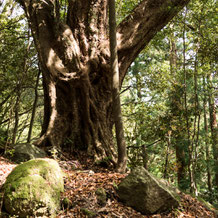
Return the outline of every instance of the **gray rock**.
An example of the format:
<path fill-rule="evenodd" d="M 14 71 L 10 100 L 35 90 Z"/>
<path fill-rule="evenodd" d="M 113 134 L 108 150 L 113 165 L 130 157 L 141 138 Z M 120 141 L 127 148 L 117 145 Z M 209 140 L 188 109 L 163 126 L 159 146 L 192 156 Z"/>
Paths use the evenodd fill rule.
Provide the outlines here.
<path fill-rule="evenodd" d="M 117 192 L 120 199 L 122 201 L 127 205 L 144 214 L 150 215 L 151 214 L 164 212 L 169 210 L 179 205 L 179 196 L 170 188 L 156 178 L 152 175 L 146 170 L 142 167 L 137 167 L 119 184 Z"/>
<path fill-rule="evenodd" d="M 55 217 L 56 212 L 60 209 L 60 194 L 64 191 L 64 187 L 63 174 L 58 164 L 55 160 L 44 158 L 46 159 L 37 159 L 26 162 L 15 167 L 11 174 L 7 177 L 6 182 L 3 186 L 3 190 L 4 194 L 3 199 L 3 205 L 5 209 L 9 214 L 13 216 L 24 217 Z"/>
<path fill-rule="evenodd" d="M 38 158 L 42 158 L 46 157 L 46 153 L 41 149 L 32 144 L 26 143 L 22 144 L 19 144 L 15 145 L 12 160 L 13 161 L 17 163 L 25 162 L 29 160 Z"/>

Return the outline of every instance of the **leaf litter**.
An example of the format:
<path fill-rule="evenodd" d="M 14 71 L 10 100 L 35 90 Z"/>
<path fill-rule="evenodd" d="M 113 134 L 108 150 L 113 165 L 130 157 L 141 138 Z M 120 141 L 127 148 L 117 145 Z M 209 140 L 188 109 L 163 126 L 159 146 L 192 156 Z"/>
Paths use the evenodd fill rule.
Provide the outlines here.
<path fill-rule="evenodd" d="M 57 216 L 57 218 L 68 218 L 72 217 L 79 218 L 87 217 L 112 218 L 173 218 L 171 217 L 180 218 L 214 218 L 218 217 L 215 211 L 208 209 L 205 205 L 189 195 L 182 193 L 180 206 L 167 213 L 157 214 L 149 216 L 143 215 L 132 208 L 127 206 L 120 202 L 116 193 L 116 189 L 121 180 L 128 174 L 120 174 L 93 164 L 91 159 L 84 159 L 87 161 L 82 164 L 76 160 L 58 161 L 65 174 L 65 190 L 61 197 L 62 207 Z M 0 188 L 4 183 L 8 175 L 16 165 L 7 159 L 0 156 Z M 104 205 L 99 204 L 96 194 L 96 190 L 100 188 L 106 191 L 106 200 Z M 2 201 L 1 199 L 0 206 L 2 206 Z"/>

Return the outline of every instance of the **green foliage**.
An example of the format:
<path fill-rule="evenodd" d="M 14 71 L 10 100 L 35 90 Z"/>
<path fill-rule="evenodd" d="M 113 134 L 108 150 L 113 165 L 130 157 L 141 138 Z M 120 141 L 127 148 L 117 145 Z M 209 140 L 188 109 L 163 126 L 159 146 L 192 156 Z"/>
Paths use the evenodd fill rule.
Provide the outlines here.
<path fill-rule="evenodd" d="M 27 132 L 27 127 L 30 121 L 30 120 L 34 98 L 34 87 L 38 71 L 37 57 L 35 49 L 33 45 L 33 40 L 30 35 L 30 32 L 27 25 L 27 22 L 21 9 L 14 1 L 9 1 L 9 0 L 0 6 L 1 15 L 0 16 L 0 89 L 0 128 L 7 130 L 9 144 L 13 141 L 14 134 L 16 133 L 16 137 L 15 141 L 19 142 L 26 140 L 28 131 Z M 34 138 L 39 133 L 38 122 L 41 121 L 38 116 L 38 120 L 35 124 L 35 128 L 33 130 L 33 134 Z M 41 104 L 43 99 L 41 98 L 38 104 Z M 40 113 L 39 109 L 36 113 Z M 16 125 L 18 126 L 16 131 Z"/>
<path fill-rule="evenodd" d="M 3 148 L 3 145 L 4 147 L 7 142 L 7 139 L 8 135 L 6 130 L 2 129 L 0 129 L 0 148 Z"/>
<path fill-rule="evenodd" d="M 10 159 L 12 159 L 14 155 L 15 149 L 11 148 L 8 149 L 8 147 L 5 152 L 5 156 Z"/>
<path fill-rule="evenodd" d="M 104 167 L 108 167 L 110 165 L 112 158 L 111 156 L 108 156 L 100 160 L 97 160 L 95 163 L 100 166 Z"/>
<path fill-rule="evenodd" d="M 62 207 L 65 209 L 70 209 L 74 207 L 75 205 L 74 204 L 76 203 L 74 203 L 69 199 L 66 197 L 62 200 Z"/>
<path fill-rule="evenodd" d="M 118 23 L 124 19 L 124 18 L 130 14 L 130 13 L 134 8 L 141 0 L 124 0 L 126 1 L 120 0 L 116 0 L 116 7 L 117 17 L 116 15 Z"/>
<path fill-rule="evenodd" d="M 197 188 L 202 197 L 216 205 L 217 191 L 212 183 L 212 192 L 208 190 L 208 168 L 214 181 L 213 168 L 214 164 L 211 132 L 209 124 L 209 109 L 206 103 L 206 116 L 208 123 L 208 131 L 205 130 L 204 121 L 204 98 L 208 103 L 208 97 L 215 94 L 217 83 L 216 73 L 217 67 L 217 2 L 213 0 L 195 0 L 190 2 L 189 6 L 173 19 L 169 25 L 160 31 L 150 43 L 148 47 L 144 49 L 131 66 L 125 79 L 121 92 L 123 114 L 125 126 L 125 134 L 128 152 L 128 167 L 143 166 L 147 167 L 149 171 L 177 185 L 177 175 L 182 164 L 178 159 L 178 151 L 183 154 L 183 163 L 185 167 L 185 180 L 180 184 L 183 189 L 188 189 L 190 185 L 188 168 L 189 164 L 194 174 Z M 8 0 L 0 4 L 0 139 L 0 145 L 5 145 L 6 140 L 12 141 L 16 120 L 16 113 L 18 113 L 18 128 L 16 132 L 16 142 L 26 141 L 34 97 L 34 90 L 38 69 L 37 57 L 32 38 L 22 11 L 13 0 Z M 118 24 L 130 13 L 141 0 L 116 0 Z M 38 137 L 41 130 L 43 115 L 43 103 L 42 82 L 40 77 L 39 92 L 39 99 L 33 131 L 33 138 Z M 60 16 L 62 20 L 66 21 L 66 12 L 68 1 L 60 0 Z M 112 157 L 97 162 L 97 164 L 108 166 Z M 72 139 L 66 139 L 64 147 L 72 146 Z M 176 63 L 172 64 L 172 54 L 176 54 Z M 211 83 L 207 78 L 212 75 Z M 52 154 L 57 157 L 57 150 Z M 175 46 L 175 52 L 173 48 L 173 42 Z M 13 153 L 13 149 L 8 151 Z"/>
<path fill-rule="evenodd" d="M 183 163 L 185 167 L 185 178 L 180 184 L 184 190 L 188 190 L 190 186 L 188 167 L 190 165 L 191 169 L 194 173 L 195 181 L 198 190 L 202 195 L 207 188 L 207 178 L 208 174 L 207 167 L 209 168 L 213 180 L 214 176 L 212 169 L 213 161 L 210 127 L 208 125 L 208 135 L 205 134 L 203 102 L 206 94 L 206 101 L 211 93 L 204 90 L 203 83 L 203 78 L 216 72 L 216 61 L 217 45 L 216 41 L 217 27 L 216 2 L 212 0 L 206 1 L 195 0 L 190 3 L 187 9 L 184 9 L 169 25 L 156 35 L 149 45 L 137 58 L 130 68 L 127 76 L 124 82 L 123 87 L 122 99 L 123 111 L 125 122 L 125 130 L 128 152 L 128 166 L 132 168 L 139 165 L 146 166 L 148 170 L 154 173 L 160 177 L 166 178 L 177 185 L 177 176 L 181 163 L 177 160 L 178 150 L 183 154 Z M 172 42 L 175 42 L 176 65 L 172 67 Z M 211 85 L 206 79 L 206 85 L 210 87 L 216 87 L 217 80 L 214 75 Z M 206 157 L 206 146 L 209 146 L 209 152 Z M 206 105 L 207 119 L 209 115 L 209 110 Z M 157 140 L 161 140 L 157 143 L 151 144 Z M 185 104 L 185 94 L 187 102 Z"/>

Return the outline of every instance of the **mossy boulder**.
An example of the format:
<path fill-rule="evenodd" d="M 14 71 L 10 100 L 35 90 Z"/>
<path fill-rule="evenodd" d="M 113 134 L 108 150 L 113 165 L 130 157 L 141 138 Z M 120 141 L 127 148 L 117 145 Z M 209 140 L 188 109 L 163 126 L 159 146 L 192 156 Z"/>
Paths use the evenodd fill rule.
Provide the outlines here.
<path fill-rule="evenodd" d="M 171 188 L 165 185 L 165 184 L 155 177 L 142 167 L 137 167 L 126 177 L 123 180 L 119 185 L 117 190 L 119 198 L 127 205 L 132 207 L 143 214 L 149 215 L 151 214 L 164 212 L 170 210 L 174 207 L 178 207 L 180 199 L 176 192 Z"/>
<path fill-rule="evenodd" d="M 25 162 L 32 159 L 40 158 L 44 158 L 46 157 L 46 153 L 41 149 L 34 145 L 29 143 L 25 143 L 21 144 L 18 144 L 14 146 L 14 152 L 12 158 L 11 157 L 12 161 L 13 161 L 17 163 Z"/>
<path fill-rule="evenodd" d="M 3 198 L 3 205 L 6 211 L 11 215 L 15 215 L 19 217 L 30 217 L 28 216 L 40 217 L 44 216 L 53 217 L 60 208 L 60 194 L 64 191 L 64 187 L 63 174 L 58 164 L 55 160 L 44 158 L 46 159 L 34 159 L 19 165 L 10 173 L 6 180 L 6 182 L 3 186 L 4 197 Z"/>

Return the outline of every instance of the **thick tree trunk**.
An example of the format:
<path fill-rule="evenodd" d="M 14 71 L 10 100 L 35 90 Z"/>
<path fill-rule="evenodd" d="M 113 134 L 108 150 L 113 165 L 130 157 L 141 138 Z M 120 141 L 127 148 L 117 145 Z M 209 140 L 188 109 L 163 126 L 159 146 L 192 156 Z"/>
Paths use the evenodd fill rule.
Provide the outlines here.
<path fill-rule="evenodd" d="M 35 4 L 24 3 L 27 15 L 30 19 L 30 23 L 42 68 L 43 75 L 44 97 L 44 120 L 41 138 L 36 143 L 41 146 L 51 146 L 64 147 L 67 143 L 75 149 L 85 150 L 97 157 L 111 157 L 113 163 L 116 157 L 116 153 L 113 147 L 113 141 L 112 128 L 113 124 L 112 113 L 112 105 L 111 82 L 109 56 L 109 43 L 106 31 L 107 23 L 107 2 L 99 0 L 94 3 L 88 1 L 82 5 L 80 1 L 70 1 L 68 11 L 67 24 L 62 23 L 58 13 L 59 6 L 52 1 L 42 2 Z"/>
<path fill-rule="evenodd" d="M 116 153 L 113 148 L 113 140 L 112 129 L 114 122 L 112 115 L 112 99 L 109 46 L 107 9 L 108 9 L 108 1 L 104 0 L 89 0 L 85 1 L 77 0 L 68 0 L 67 20 L 65 23 L 60 14 L 59 0 L 35 0 L 31 1 L 27 0 L 17 0 L 23 7 L 26 13 L 32 32 L 42 68 L 44 89 L 45 105 L 45 114 L 42 135 L 38 142 L 39 145 L 63 147 L 68 137 L 74 148 L 83 149 L 91 153 L 95 154 L 96 158 L 106 156 L 116 160 Z M 118 26 L 117 31 L 118 49 L 120 80 L 119 85 L 121 86 L 128 68 L 140 51 L 145 47 L 158 31 L 168 23 L 189 0 L 155 0 L 143 0 L 125 20 Z"/>
<path fill-rule="evenodd" d="M 45 99 L 45 117 L 42 136 L 38 142 L 38 144 L 46 146 L 55 146 L 59 147 L 69 146 L 73 146 L 70 150 L 78 149 L 81 150 L 87 150 L 90 154 L 94 154 L 96 158 L 105 157 L 111 157 L 113 161 L 116 153 L 113 149 L 113 142 L 112 127 L 113 123 L 112 116 L 112 99 L 110 90 L 105 89 L 105 87 L 109 86 L 109 81 L 102 79 L 101 84 L 102 86 L 91 85 L 89 78 L 84 77 L 79 83 L 60 81 L 57 83 L 53 83 L 53 81 L 49 81 L 48 86 L 46 86 Z"/>

